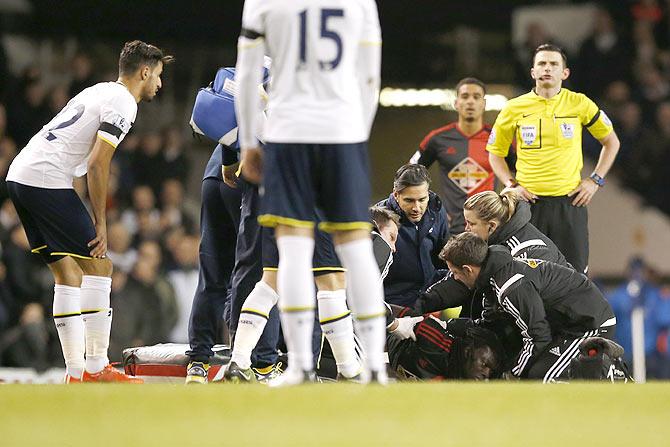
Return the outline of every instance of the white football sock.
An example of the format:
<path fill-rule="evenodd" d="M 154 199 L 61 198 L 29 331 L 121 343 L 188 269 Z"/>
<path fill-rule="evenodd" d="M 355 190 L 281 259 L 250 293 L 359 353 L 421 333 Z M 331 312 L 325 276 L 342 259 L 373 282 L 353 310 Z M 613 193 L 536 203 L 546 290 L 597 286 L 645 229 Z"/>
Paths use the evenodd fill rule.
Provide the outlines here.
<path fill-rule="evenodd" d="M 335 246 L 338 256 L 346 270 L 346 277 L 351 306 L 356 318 L 355 327 L 366 355 L 367 369 L 375 371 L 385 379 L 386 371 L 384 357 L 384 349 L 386 337 L 385 329 L 386 323 L 382 284 L 379 269 L 373 254 L 371 240 L 367 238 L 352 241 Z"/>
<path fill-rule="evenodd" d="M 346 294 L 344 289 L 332 291 L 321 291 L 317 292 L 317 301 L 320 324 L 323 333 L 328 341 L 336 361 L 338 372 L 348 379 L 360 373 L 361 365 L 355 351 L 353 324 L 351 314 L 346 303 Z"/>
<path fill-rule="evenodd" d="M 111 329 L 112 315 L 112 309 L 110 308 L 111 278 L 98 276 L 84 275 L 82 280 L 81 291 L 81 310 L 85 328 L 86 350 L 86 371 L 93 373 L 100 372 L 109 362 L 107 354 Z"/>
<path fill-rule="evenodd" d="M 311 270 L 314 246 L 314 241 L 311 237 L 297 236 L 283 236 L 277 239 L 277 243 L 279 254 L 279 261 L 277 281 L 279 296 L 279 309 L 284 336 L 288 350 L 289 368 L 298 368 L 309 371 L 313 370 L 312 334 L 314 322 L 315 288 L 313 275 Z"/>
<path fill-rule="evenodd" d="M 251 354 L 262 334 L 268 320 L 269 314 L 272 308 L 277 304 L 278 296 L 276 292 L 268 285 L 260 280 L 246 299 L 242 307 L 235 337 L 231 361 L 236 363 L 241 369 L 248 369 L 251 365 Z"/>
<path fill-rule="evenodd" d="M 80 310 L 80 288 L 56 284 L 54 288 L 53 313 L 54 320 L 61 345 L 66 366 L 67 374 L 74 378 L 81 379 L 84 369 L 85 362 L 84 358 L 85 346 L 84 324 Z"/>

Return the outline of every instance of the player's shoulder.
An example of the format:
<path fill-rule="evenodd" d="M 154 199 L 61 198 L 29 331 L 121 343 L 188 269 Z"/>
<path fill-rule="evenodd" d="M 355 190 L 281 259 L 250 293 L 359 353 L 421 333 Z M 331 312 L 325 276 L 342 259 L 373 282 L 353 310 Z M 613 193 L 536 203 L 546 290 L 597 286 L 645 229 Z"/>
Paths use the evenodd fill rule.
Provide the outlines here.
<path fill-rule="evenodd" d="M 456 130 L 457 122 L 452 122 L 440 127 L 434 129 L 428 132 L 424 138 L 424 141 L 427 142 L 435 137 L 443 134 L 452 132 Z"/>

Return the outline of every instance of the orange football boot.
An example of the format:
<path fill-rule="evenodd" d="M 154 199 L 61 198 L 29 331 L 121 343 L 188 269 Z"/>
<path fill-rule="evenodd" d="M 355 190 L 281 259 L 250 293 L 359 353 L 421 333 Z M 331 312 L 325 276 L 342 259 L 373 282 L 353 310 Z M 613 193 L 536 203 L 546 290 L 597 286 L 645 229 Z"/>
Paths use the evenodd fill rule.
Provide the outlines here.
<path fill-rule="evenodd" d="M 124 383 L 131 383 L 140 384 L 145 382 L 142 379 L 129 376 L 117 370 L 109 363 L 102 371 L 92 374 L 87 371 L 83 372 L 82 382 L 88 382 L 111 383 L 115 382 Z"/>

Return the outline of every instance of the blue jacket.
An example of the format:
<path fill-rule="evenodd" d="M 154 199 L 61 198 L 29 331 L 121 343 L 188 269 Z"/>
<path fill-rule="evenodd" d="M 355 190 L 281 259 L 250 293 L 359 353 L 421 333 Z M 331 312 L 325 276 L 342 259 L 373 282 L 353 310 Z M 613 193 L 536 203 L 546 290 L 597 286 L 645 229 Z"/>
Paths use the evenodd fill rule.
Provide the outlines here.
<path fill-rule="evenodd" d="M 427 210 L 421 220 L 416 225 L 407 218 L 392 194 L 385 200 L 379 202 L 378 206 L 387 207 L 401 216 L 399 232 L 392 264 L 384 281 L 385 300 L 389 303 L 404 306 L 412 306 L 418 297 L 421 291 L 437 280 L 437 268 L 446 268 L 438 256 L 448 239 L 449 235 L 449 229 L 446 212 L 438 196 L 430 191 Z"/>

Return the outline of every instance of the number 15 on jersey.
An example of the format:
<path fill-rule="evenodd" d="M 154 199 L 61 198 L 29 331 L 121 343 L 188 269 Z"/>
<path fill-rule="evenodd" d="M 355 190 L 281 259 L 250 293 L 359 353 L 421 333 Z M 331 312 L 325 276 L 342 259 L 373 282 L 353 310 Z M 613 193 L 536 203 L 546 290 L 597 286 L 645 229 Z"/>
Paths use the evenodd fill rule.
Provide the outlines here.
<path fill-rule="evenodd" d="M 335 44 L 336 54 L 332 60 L 318 60 L 319 68 L 324 71 L 330 71 L 336 69 L 342 58 L 343 45 L 341 37 L 339 33 L 329 27 L 330 22 L 335 19 L 344 17 L 344 10 L 340 9 L 320 9 L 320 38 L 330 40 Z M 307 29 L 308 11 L 304 10 L 299 13 L 300 33 L 300 44 L 299 48 L 300 54 L 300 63 L 298 67 L 299 70 L 304 69 L 309 57 L 307 45 L 308 36 L 307 35 Z"/>

